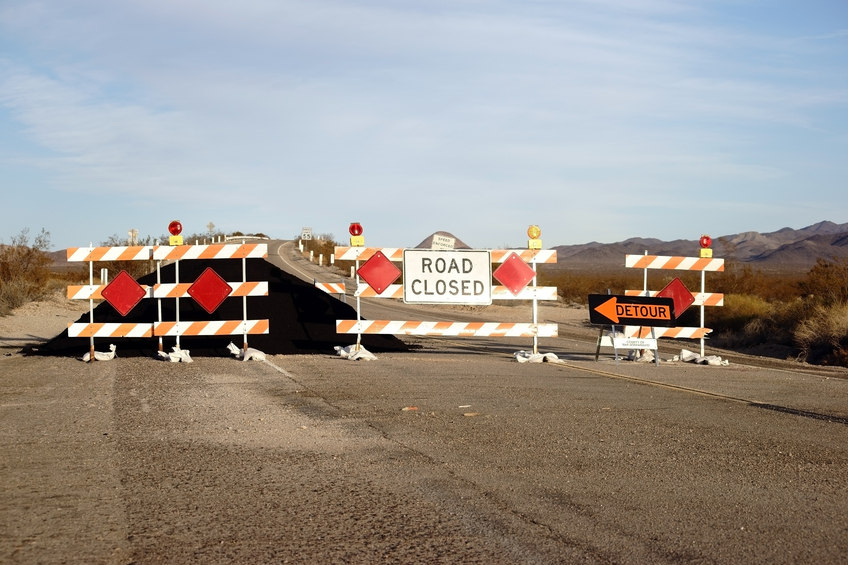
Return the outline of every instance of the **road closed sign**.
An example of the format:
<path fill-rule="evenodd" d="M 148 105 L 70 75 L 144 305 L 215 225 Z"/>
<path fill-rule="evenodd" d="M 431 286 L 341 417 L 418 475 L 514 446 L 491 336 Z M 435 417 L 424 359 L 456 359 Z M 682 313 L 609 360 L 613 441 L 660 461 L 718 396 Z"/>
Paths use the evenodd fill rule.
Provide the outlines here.
<path fill-rule="evenodd" d="M 492 303 L 492 278 L 491 255 L 488 250 L 453 250 L 405 249 L 403 253 L 403 299 L 405 303 L 475 305 L 487 305 Z"/>

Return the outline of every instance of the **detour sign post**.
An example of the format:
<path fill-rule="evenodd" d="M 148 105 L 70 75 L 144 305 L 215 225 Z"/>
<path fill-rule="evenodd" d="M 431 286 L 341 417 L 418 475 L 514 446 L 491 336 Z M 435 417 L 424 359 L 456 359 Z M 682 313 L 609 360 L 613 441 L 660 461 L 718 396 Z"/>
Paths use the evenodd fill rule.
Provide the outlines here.
<path fill-rule="evenodd" d="M 670 298 L 627 296 L 615 295 L 589 295 L 590 322 L 594 324 L 607 325 L 653 326 L 672 327 L 677 323 L 674 313 L 674 301 Z"/>

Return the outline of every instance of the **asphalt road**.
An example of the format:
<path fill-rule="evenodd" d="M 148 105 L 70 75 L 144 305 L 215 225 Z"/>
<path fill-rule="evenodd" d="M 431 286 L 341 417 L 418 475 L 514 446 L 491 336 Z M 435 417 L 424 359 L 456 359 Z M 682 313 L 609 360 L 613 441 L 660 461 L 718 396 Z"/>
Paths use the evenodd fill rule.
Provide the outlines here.
<path fill-rule="evenodd" d="M 678 364 L 615 364 L 608 355 L 596 364 L 592 345 L 567 338 L 553 343 L 565 363 L 518 364 L 510 354 L 527 341 L 421 339 L 413 353 L 380 355 L 377 362 L 353 362 L 331 355 L 272 357 L 266 362 L 203 358 L 186 365 L 139 358 L 87 364 L 72 359 L 7 356 L 0 361 L 0 563 L 845 563 L 848 553 L 848 380 L 823 373 L 743 366 L 713 367 Z"/>

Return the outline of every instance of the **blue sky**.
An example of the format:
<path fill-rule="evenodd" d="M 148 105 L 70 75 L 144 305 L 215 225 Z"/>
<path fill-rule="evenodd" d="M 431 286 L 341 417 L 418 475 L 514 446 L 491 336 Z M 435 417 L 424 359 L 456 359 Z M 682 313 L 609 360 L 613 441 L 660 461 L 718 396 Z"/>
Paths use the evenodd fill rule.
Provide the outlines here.
<path fill-rule="evenodd" d="M 524 246 L 528 224 L 540 225 L 544 246 L 650 237 L 668 240 L 803 227 L 824 220 L 848 223 L 848 2 L 759 0 L 366 1 L 210 0 L 3 0 L 0 4 L 0 236 L 6 242 L 23 228 L 50 230 L 55 248 L 86 245 L 135 228 L 143 235 L 161 236 L 172 218 L 181 220 L 187 232 L 202 232 L 210 221 L 223 230 L 260 231 L 285 239 L 298 234 L 304 225 L 344 240 L 350 221 L 362 222 L 369 246 L 412 247 L 436 230 L 450 231 L 474 247 Z"/>

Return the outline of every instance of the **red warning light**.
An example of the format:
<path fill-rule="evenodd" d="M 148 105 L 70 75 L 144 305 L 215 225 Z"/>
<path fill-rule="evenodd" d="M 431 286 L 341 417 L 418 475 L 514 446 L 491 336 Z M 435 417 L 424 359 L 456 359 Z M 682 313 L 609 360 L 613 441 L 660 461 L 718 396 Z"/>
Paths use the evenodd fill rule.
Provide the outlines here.
<path fill-rule="evenodd" d="M 710 236 L 708 235 L 702 235 L 699 241 L 700 246 L 705 249 L 710 247 L 711 246 L 712 240 Z"/>
<path fill-rule="evenodd" d="M 359 222 L 352 222 L 349 227 L 349 231 L 350 235 L 355 237 L 363 234 L 363 228 Z"/>
<path fill-rule="evenodd" d="M 179 221 L 175 220 L 169 223 L 168 229 L 171 235 L 176 236 L 180 234 L 182 230 L 182 225 Z"/>

